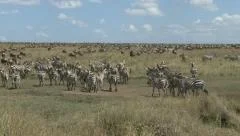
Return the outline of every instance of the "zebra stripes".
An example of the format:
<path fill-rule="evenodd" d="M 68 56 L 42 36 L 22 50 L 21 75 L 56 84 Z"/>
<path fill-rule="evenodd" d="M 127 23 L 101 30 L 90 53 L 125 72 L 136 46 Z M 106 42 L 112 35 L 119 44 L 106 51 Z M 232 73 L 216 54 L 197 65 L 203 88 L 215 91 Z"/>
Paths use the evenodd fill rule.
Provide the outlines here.
<path fill-rule="evenodd" d="M 112 92 L 112 86 L 113 84 L 115 88 L 115 92 L 119 91 L 118 90 L 117 85 L 119 81 L 119 76 L 115 74 L 109 74 L 108 76 L 109 90 L 110 91 Z"/>
<path fill-rule="evenodd" d="M 69 72 L 68 71 L 67 80 L 67 87 L 68 91 L 72 91 L 76 89 L 75 88 L 77 83 L 77 75 L 75 73 Z"/>
<path fill-rule="evenodd" d="M 9 73 L 8 75 L 7 71 L 3 70 L 0 70 L 1 79 L 2 81 L 2 85 L 3 87 L 7 87 L 7 85 L 9 78 Z"/>
<path fill-rule="evenodd" d="M 98 88 L 97 87 L 97 79 L 95 74 L 90 71 L 88 72 L 87 81 L 87 87 L 89 92 L 94 91 L 96 93 Z"/>
<path fill-rule="evenodd" d="M 164 90 L 163 91 L 166 96 L 167 92 L 167 89 L 169 89 L 171 95 L 175 96 L 175 90 L 177 87 L 177 95 L 179 96 L 181 95 L 185 97 L 186 95 L 190 93 L 189 90 L 192 90 L 192 94 L 194 95 L 198 95 L 200 90 L 206 94 L 208 94 L 208 90 L 206 88 L 206 83 L 202 80 L 197 79 L 196 76 L 192 76 L 191 78 L 184 76 L 181 75 L 181 73 L 174 73 L 169 70 L 170 69 L 164 69 L 166 70 L 156 67 L 152 67 L 154 68 L 147 68 L 146 70 L 146 74 L 148 77 L 148 83 L 151 83 L 153 89 L 152 96 L 154 96 L 155 89 L 157 88 L 160 96 L 160 90 Z M 196 71 L 192 72 L 190 70 L 191 74 L 196 75 Z M 192 64 L 192 70 L 194 67 L 193 62 Z"/>
<path fill-rule="evenodd" d="M 12 81 L 12 88 L 16 89 L 19 88 L 20 88 L 21 84 L 21 80 L 20 73 L 14 73 L 11 75 Z"/>
<path fill-rule="evenodd" d="M 46 76 L 46 73 L 43 71 L 39 71 L 37 74 L 37 75 L 39 82 L 39 86 L 43 86 L 44 85 L 44 81 Z"/>

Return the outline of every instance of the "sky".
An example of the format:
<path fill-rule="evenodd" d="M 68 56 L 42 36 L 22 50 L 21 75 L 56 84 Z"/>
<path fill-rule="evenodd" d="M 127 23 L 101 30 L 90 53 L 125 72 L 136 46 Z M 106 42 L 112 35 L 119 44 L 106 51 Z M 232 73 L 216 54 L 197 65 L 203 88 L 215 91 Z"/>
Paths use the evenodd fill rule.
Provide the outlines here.
<path fill-rule="evenodd" d="M 240 0 L 0 0 L 0 41 L 5 42 L 9 41 L 22 42 L 28 41 L 41 42 L 122 42 L 177 43 L 240 43 Z"/>

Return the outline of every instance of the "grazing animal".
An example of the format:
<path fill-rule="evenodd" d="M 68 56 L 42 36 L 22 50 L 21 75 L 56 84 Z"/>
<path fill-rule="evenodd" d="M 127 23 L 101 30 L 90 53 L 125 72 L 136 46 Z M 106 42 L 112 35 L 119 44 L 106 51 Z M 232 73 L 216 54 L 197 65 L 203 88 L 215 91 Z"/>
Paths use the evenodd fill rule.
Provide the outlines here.
<path fill-rule="evenodd" d="M 8 75 L 7 71 L 3 70 L 0 70 L 1 78 L 3 87 L 7 87 L 7 85 L 9 78 L 9 73 Z"/>
<path fill-rule="evenodd" d="M 173 96 L 177 95 L 176 94 L 175 90 L 177 87 L 179 93 L 179 89 L 181 88 L 179 88 L 181 80 L 178 76 L 177 74 L 169 77 L 168 76 L 169 86 L 170 94 Z"/>
<path fill-rule="evenodd" d="M 208 60 L 211 61 L 215 58 L 214 57 L 213 55 L 204 55 L 202 58 L 203 63 L 204 62 Z"/>
<path fill-rule="evenodd" d="M 200 93 L 197 91 L 201 90 L 206 94 L 208 94 L 208 90 L 206 88 L 205 82 L 202 80 L 194 80 L 191 84 L 191 90 L 192 88 L 193 95 L 197 95 Z"/>
<path fill-rule="evenodd" d="M 97 79 L 95 75 L 95 74 L 90 71 L 88 71 L 87 81 L 85 82 L 87 82 L 87 86 L 89 93 L 93 90 L 96 94 L 97 92 Z"/>
<path fill-rule="evenodd" d="M 178 95 L 181 94 L 184 96 L 185 94 L 185 97 L 188 92 L 189 94 L 189 90 L 192 90 L 193 96 L 196 95 L 200 94 L 199 93 L 199 90 L 203 91 L 206 94 L 208 94 L 208 90 L 206 88 L 206 83 L 202 80 L 198 80 L 194 78 L 188 78 L 186 77 L 181 80 L 180 89 L 180 93 L 179 91 Z"/>
<path fill-rule="evenodd" d="M 76 85 L 77 81 L 77 75 L 74 73 L 68 72 L 67 79 L 67 87 L 68 91 L 72 91 L 75 90 Z"/>
<path fill-rule="evenodd" d="M 39 71 L 37 74 L 39 81 L 39 86 L 43 86 L 44 85 L 44 81 L 46 76 L 46 73 L 43 71 Z"/>
<path fill-rule="evenodd" d="M 240 57 L 236 55 L 225 55 L 224 58 L 226 60 L 235 61 L 240 60 Z"/>
<path fill-rule="evenodd" d="M 106 73 L 107 73 L 106 69 L 105 69 L 101 72 L 97 73 L 96 77 L 98 88 L 100 88 L 101 91 L 103 87 L 104 78 Z"/>
<path fill-rule="evenodd" d="M 191 63 L 191 67 L 190 72 L 191 73 L 193 78 L 197 78 L 196 77 L 198 70 L 195 66 L 194 63 Z"/>
<path fill-rule="evenodd" d="M 159 93 L 159 97 L 160 95 L 160 89 L 162 89 L 164 93 L 164 95 L 167 95 L 167 88 L 169 87 L 169 83 L 167 79 L 163 77 L 163 73 L 157 73 L 156 75 L 152 77 L 152 88 L 153 86 L 152 92 L 152 96 L 154 96 L 155 88 L 157 88 Z"/>
<path fill-rule="evenodd" d="M 119 80 L 119 76 L 115 74 L 109 74 L 108 76 L 109 90 L 110 91 L 112 92 L 112 86 L 113 84 L 115 88 L 115 92 L 119 91 L 118 90 L 117 85 Z"/>
<path fill-rule="evenodd" d="M 59 75 L 57 71 L 56 71 L 52 68 L 50 68 L 47 72 L 49 78 L 50 84 L 50 86 L 52 86 L 52 82 L 55 81 L 55 85 L 57 85 L 57 80 L 59 79 Z"/>
<path fill-rule="evenodd" d="M 20 88 L 21 83 L 21 79 L 20 74 L 19 72 L 15 72 L 11 75 L 12 81 L 12 87 L 15 89 Z"/>
<path fill-rule="evenodd" d="M 67 72 L 63 69 L 57 69 L 57 72 L 59 76 L 59 84 L 60 86 L 62 82 L 64 86 L 64 84 L 67 76 Z"/>
<path fill-rule="evenodd" d="M 184 54 L 180 54 L 179 57 L 181 58 L 182 62 L 186 62 L 187 60 L 187 56 L 183 53 Z"/>

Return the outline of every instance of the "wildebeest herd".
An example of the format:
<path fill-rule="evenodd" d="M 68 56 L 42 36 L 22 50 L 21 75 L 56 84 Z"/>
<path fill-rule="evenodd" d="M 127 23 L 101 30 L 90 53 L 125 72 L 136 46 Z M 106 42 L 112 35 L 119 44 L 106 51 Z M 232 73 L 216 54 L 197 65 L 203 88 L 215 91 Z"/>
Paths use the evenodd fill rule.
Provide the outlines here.
<path fill-rule="evenodd" d="M 93 92 L 97 93 L 98 90 L 103 90 L 103 85 L 105 81 L 109 84 L 109 91 L 118 91 L 118 84 L 127 84 L 132 70 L 129 68 L 124 60 L 120 60 L 116 65 L 106 61 L 101 61 L 89 62 L 89 66 L 84 66 L 79 63 L 74 63 L 76 64 L 69 63 L 57 56 L 31 61 L 24 61 L 24 57 L 28 55 L 24 51 L 25 48 L 47 48 L 48 52 L 57 46 L 62 46 L 57 44 L 45 45 L 38 45 L 26 43 L 25 46 L 21 46 L 14 48 L 11 45 L 9 48 L 5 48 L 0 51 L 2 57 L 1 60 L 1 66 L 0 73 L 3 87 L 10 88 L 22 88 L 21 80 L 28 80 L 28 75 L 32 73 L 37 77 L 39 86 L 41 87 L 47 84 L 51 86 L 56 85 L 58 86 L 65 85 L 68 91 L 72 91 L 76 90 L 76 87 L 80 87 L 89 92 Z M 158 64 L 154 67 L 150 67 L 146 68 L 146 75 L 148 79 L 148 83 L 153 87 L 152 97 L 155 95 L 155 89 L 157 89 L 160 96 L 160 90 L 163 90 L 165 96 L 168 94 L 168 89 L 171 96 L 187 96 L 192 91 L 192 95 L 198 95 L 200 90 L 208 95 L 208 91 L 206 87 L 206 83 L 202 80 L 197 78 L 198 70 L 192 62 L 189 71 L 192 76 L 188 77 L 179 72 L 174 72 L 164 63 Z M 232 45 L 219 46 L 209 45 L 197 45 L 175 46 L 168 46 L 142 45 L 140 44 L 136 45 L 137 51 L 130 50 L 132 45 L 125 45 L 121 46 L 113 46 L 123 54 L 129 51 L 129 56 L 132 57 L 146 53 L 159 53 L 170 52 L 177 55 L 179 49 L 190 50 L 208 48 L 231 48 L 238 49 L 240 46 Z M 111 51 L 112 46 L 106 46 L 99 44 L 88 46 L 81 46 L 80 44 L 77 48 L 74 44 L 72 45 L 80 50 L 75 50 L 70 53 L 66 50 L 62 50 L 63 54 L 69 53 L 69 58 L 70 57 L 82 56 L 85 53 L 93 53 L 98 51 L 103 52 Z M 234 61 L 240 59 L 240 56 L 226 55 L 224 59 Z M 217 56 L 214 54 L 212 55 L 205 55 L 202 57 L 202 61 L 212 60 Z M 185 61 L 187 57 L 185 54 L 178 55 Z M 82 47 L 88 49 L 84 51 L 80 51 Z M 18 52 L 14 54 L 11 52 L 13 51 Z M 10 82 L 12 86 L 8 86 Z"/>

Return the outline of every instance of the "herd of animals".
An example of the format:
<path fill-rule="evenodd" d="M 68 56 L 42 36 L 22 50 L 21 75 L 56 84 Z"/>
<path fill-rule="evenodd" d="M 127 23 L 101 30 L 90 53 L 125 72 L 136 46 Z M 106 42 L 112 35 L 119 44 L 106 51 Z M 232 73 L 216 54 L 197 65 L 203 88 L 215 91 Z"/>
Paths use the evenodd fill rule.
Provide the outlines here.
<path fill-rule="evenodd" d="M 25 45 L 17 46 L 10 46 L 7 48 L 0 49 L 1 57 L 1 63 L 0 74 L 3 87 L 16 89 L 21 87 L 21 80 L 27 80 L 30 74 L 34 73 L 35 77 L 37 77 L 39 86 L 41 87 L 47 84 L 51 86 L 56 85 L 65 85 L 68 91 L 73 91 L 79 85 L 90 93 L 93 92 L 97 93 L 98 90 L 103 90 L 103 85 L 106 81 L 109 85 L 109 91 L 115 90 L 117 93 L 119 84 L 127 84 L 132 70 L 126 65 L 125 60 L 116 64 L 112 64 L 106 61 L 91 63 L 87 66 L 83 66 L 79 63 L 71 64 L 73 63 L 68 63 L 59 57 L 55 56 L 33 61 L 24 60 L 27 54 L 23 51 L 27 48 L 46 48 L 48 52 L 56 47 L 63 46 L 65 45 L 58 45 L 54 44 L 48 45 L 41 45 L 26 43 Z M 174 72 L 163 62 L 153 67 L 146 68 L 146 74 L 148 81 L 147 83 L 152 86 L 152 96 L 155 96 L 155 90 L 156 88 L 160 97 L 160 90 L 162 90 L 165 95 L 169 94 L 175 96 L 186 96 L 192 92 L 193 95 L 198 95 L 200 91 L 201 91 L 208 95 L 208 91 L 206 87 L 206 83 L 197 77 L 198 70 L 192 62 L 189 73 L 190 72 L 192 76 L 188 77 L 179 72 Z M 170 52 L 177 55 L 179 49 L 187 50 L 202 49 L 208 48 L 212 49 L 221 48 L 227 48 L 240 49 L 239 46 L 234 45 L 216 46 L 212 45 L 204 46 L 203 45 L 171 46 L 139 45 L 135 45 L 138 50 L 136 51 L 131 50 L 132 45 L 115 46 L 97 45 L 99 44 L 88 46 L 77 46 L 73 44 L 72 46 L 78 49 L 68 53 L 65 49 L 61 52 L 67 54 L 71 57 L 75 57 L 78 55 L 82 56 L 84 53 L 105 52 L 114 48 L 123 54 L 128 51 L 130 58 L 145 53 L 159 53 Z M 224 58 L 231 61 L 240 60 L 239 55 L 226 55 Z M 210 60 L 214 59 L 215 55 L 203 55 L 202 61 Z M 186 58 L 185 54 L 180 54 L 180 56 L 184 62 Z M 81 51 L 84 47 L 85 51 Z"/>

